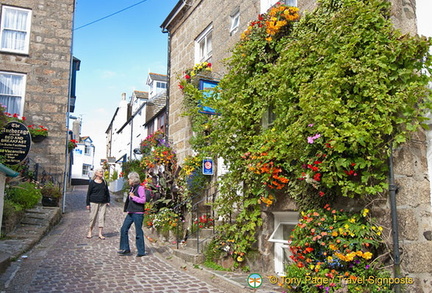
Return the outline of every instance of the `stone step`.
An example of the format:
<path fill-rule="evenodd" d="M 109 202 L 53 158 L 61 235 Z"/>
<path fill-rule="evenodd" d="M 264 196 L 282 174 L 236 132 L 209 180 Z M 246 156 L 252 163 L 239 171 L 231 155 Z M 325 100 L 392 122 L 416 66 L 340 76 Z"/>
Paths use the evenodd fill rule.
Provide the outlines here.
<path fill-rule="evenodd" d="M 214 234 L 213 228 L 201 228 L 203 229 L 199 229 L 199 238 L 209 238 L 213 236 Z M 198 233 L 193 233 L 195 234 L 190 235 L 190 237 L 196 237 L 196 234 Z"/>
<path fill-rule="evenodd" d="M 196 249 L 188 248 L 182 248 L 178 249 L 173 249 L 173 254 L 181 259 L 182 259 L 188 262 L 195 264 L 203 263 L 204 261 L 204 256 L 202 253 L 198 253 Z"/>
<path fill-rule="evenodd" d="M 190 248 L 194 248 L 196 249 L 198 243 L 198 239 L 196 238 L 188 238 L 186 242 L 186 247 Z M 200 250 L 201 252 L 203 248 L 208 245 L 208 244 L 211 240 L 211 238 L 200 238 L 199 241 Z"/>

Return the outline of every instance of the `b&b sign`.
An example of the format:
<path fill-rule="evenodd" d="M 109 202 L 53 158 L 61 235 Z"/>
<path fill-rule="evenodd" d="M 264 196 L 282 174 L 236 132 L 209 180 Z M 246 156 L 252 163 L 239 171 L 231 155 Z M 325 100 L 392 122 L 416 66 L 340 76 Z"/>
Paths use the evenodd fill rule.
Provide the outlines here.
<path fill-rule="evenodd" d="M 0 155 L 4 157 L 6 164 L 13 165 L 18 164 L 24 160 L 27 156 L 29 152 L 31 144 L 31 136 L 27 127 L 23 124 L 19 122 L 10 122 L 2 129 L 0 129 Z"/>

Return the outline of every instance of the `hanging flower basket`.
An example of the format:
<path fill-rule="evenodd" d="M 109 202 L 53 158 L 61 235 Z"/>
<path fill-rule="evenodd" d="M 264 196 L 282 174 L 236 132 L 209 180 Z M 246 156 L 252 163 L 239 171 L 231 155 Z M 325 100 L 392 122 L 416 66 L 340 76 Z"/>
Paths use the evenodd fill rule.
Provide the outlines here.
<path fill-rule="evenodd" d="M 38 142 L 42 142 L 43 140 L 47 138 L 47 136 L 39 135 L 32 135 L 31 137 L 33 142 L 38 143 Z"/>
<path fill-rule="evenodd" d="M 77 145 L 78 141 L 73 139 L 71 139 L 70 141 L 69 139 L 68 146 L 68 152 L 70 152 L 77 147 Z"/>

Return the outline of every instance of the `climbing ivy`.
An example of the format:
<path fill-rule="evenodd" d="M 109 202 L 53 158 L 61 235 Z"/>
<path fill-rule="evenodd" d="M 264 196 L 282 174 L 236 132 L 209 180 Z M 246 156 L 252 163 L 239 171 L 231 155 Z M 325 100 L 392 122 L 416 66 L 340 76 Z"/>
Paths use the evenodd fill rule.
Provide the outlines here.
<path fill-rule="evenodd" d="M 432 40 L 422 37 L 405 35 L 394 28 L 390 20 L 390 3 L 382 0 L 321 0 L 316 10 L 299 18 L 297 9 L 279 4 L 250 24 L 227 61 L 229 71 L 221 81 L 218 88 L 205 98 L 205 103 L 218 111 L 220 116 L 205 118 L 194 109 L 203 99 L 196 89 L 183 88 L 189 102 L 189 113 L 197 131 L 194 139 L 200 143 L 194 145 L 196 151 L 223 158 L 230 172 L 220 178 L 220 194 L 216 203 L 217 212 L 229 223 L 223 229 L 235 243 L 237 254 L 246 252 L 255 238 L 256 229 L 261 224 L 260 213 L 263 204 L 271 205 L 281 196 L 290 196 L 302 210 L 334 202 L 335 198 L 375 196 L 387 189 L 387 165 L 390 144 L 394 146 L 407 141 L 412 133 L 420 128 L 430 107 L 430 90 L 427 86 L 430 81 L 431 59 L 428 52 Z M 238 209 L 234 224 L 228 221 L 234 206 Z"/>

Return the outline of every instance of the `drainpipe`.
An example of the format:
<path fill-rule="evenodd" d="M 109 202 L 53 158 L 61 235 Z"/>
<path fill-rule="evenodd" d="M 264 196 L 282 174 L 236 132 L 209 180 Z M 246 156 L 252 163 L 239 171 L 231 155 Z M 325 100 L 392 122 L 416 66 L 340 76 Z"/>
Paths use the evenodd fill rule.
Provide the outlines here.
<path fill-rule="evenodd" d="M 170 80 L 171 68 L 171 34 L 165 27 L 162 31 L 162 33 L 167 33 L 168 38 L 167 51 L 167 71 L 168 85 L 166 89 L 166 101 L 165 122 L 165 127 L 164 131 L 168 141 L 169 141 L 169 136 L 168 138 L 169 132 L 169 115 L 170 107 L 169 109 L 170 101 L 170 90 L 171 84 Z"/>
<path fill-rule="evenodd" d="M 391 210 L 392 232 L 393 249 L 394 269 L 394 278 L 400 278 L 401 273 L 400 264 L 400 254 L 398 224 L 396 197 L 397 186 L 396 186 L 394 181 L 393 158 L 393 151 L 392 144 L 390 144 L 389 170 L 389 186 L 390 206 Z M 400 293 L 401 289 L 399 284 L 395 284 L 394 288 L 395 292 Z"/>

